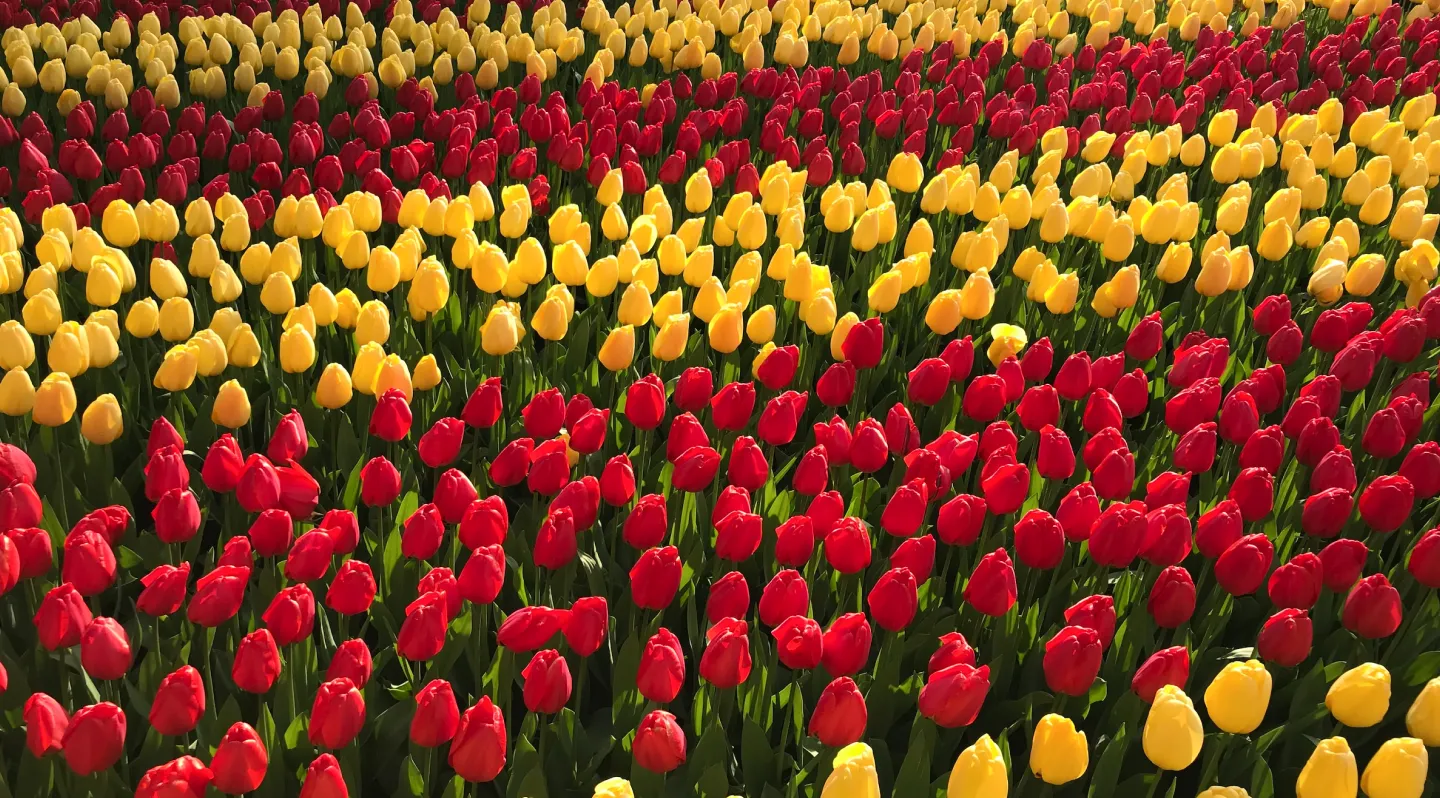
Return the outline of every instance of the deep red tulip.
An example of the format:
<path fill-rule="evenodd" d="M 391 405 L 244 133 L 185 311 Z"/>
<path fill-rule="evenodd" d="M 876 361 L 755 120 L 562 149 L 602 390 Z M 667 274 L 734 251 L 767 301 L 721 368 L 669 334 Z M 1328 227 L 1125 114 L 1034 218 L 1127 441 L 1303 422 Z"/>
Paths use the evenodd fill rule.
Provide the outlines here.
<path fill-rule="evenodd" d="M 412 717 L 409 736 L 411 741 L 424 748 L 436 748 L 448 742 L 455 736 L 460 724 L 460 714 L 451 683 L 442 679 L 429 681 L 417 694 L 415 712 Z"/>
<path fill-rule="evenodd" d="M 1309 609 L 1320 596 L 1322 585 L 1322 563 L 1316 554 L 1306 552 L 1297 555 L 1271 573 L 1268 582 L 1268 593 L 1272 603 L 1278 608 L 1290 608 Z"/>
<path fill-rule="evenodd" d="M 1062 499 L 1057 509 L 1056 519 L 1060 524 L 1067 540 L 1073 542 L 1081 542 L 1090 539 L 1101 513 L 1098 495 L 1089 481 L 1076 485 Z"/>
<path fill-rule="evenodd" d="M 327 607 L 344 615 L 359 615 L 368 611 L 376 594 L 376 583 L 368 564 L 358 560 L 351 559 L 342 563 L 330 585 L 325 599 Z"/>
<path fill-rule="evenodd" d="M 1312 622 L 1305 609 L 1287 608 L 1279 611 L 1265 622 L 1258 636 L 1256 646 L 1258 653 L 1263 660 L 1285 667 L 1296 667 L 1309 656 L 1313 638 Z"/>
<path fill-rule="evenodd" d="M 286 646 L 295 644 L 310 636 L 313 630 L 315 615 L 314 597 L 307 585 L 300 584 L 283 589 L 277 593 L 261 617 L 279 645 Z"/>
<path fill-rule="evenodd" d="M 657 494 L 650 494 L 640 498 L 626 519 L 622 527 L 622 537 L 628 545 L 642 551 L 659 545 L 665 538 L 668 523 L 666 505 L 664 497 Z"/>
<path fill-rule="evenodd" d="M 1363 542 L 1351 539 L 1338 539 L 1327 545 L 1319 554 L 1322 566 L 1322 576 L 1326 587 L 1334 592 L 1348 592 L 1359 578 L 1368 556 L 1368 549 Z"/>
<path fill-rule="evenodd" d="M 70 718 L 63 735 L 61 748 L 67 764 L 72 771 L 83 778 L 103 770 L 108 770 L 117 763 L 124 752 L 127 725 L 124 711 L 113 703 L 103 702 L 81 708 Z"/>
<path fill-rule="evenodd" d="M 1366 639 L 1378 639 L 1389 637 L 1399 628 L 1402 618 L 1403 609 L 1398 591 L 1390 584 L 1383 574 L 1375 574 L 1362 579 L 1351 589 L 1344 602 L 1341 619 L 1345 628 Z"/>
<path fill-rule="evenodd" d="M 318 689 L 311 710 L 307 736 L 313 746 L 339 750 L 349 745 L 364 726 L 366 711 L 364 700 L 356 685 L 348 678 L 343 677 L 324 682 Z"/>
<path fill-rule="evenodd" d="M 1177 468 L 1197 474 L 1209 471 L 1215 460 L 1217 441 L 1217 425 L 1211 421 L 1193 427 L 1183 434 L 1177 443 L 1171 460 Z"/>
<path fill-rule="evenodd" d="M 440 468 L 453 462 L 458 458 L 464 437 L 465 425 L 459 418 L 447 417 L 436 421 L 432 427 L 421 436 L 418 443 L 418 452 L 422 461 L 430 468 Z"/>
<path fill-rule="evenodd" d="M 982 423 L 988 422 L 999 416 L 1006 404 L 1004 384 L 1000 377 L 990 374 L 981 376 L 971 381 L 965 391 L 962 401 L 962 410 L 967 417 Z"/>
<path fill-rule="evenodd" d="M 756 400 L 754 383 L 726 383 L 709 402 L 714 423 L 718 429 L 730 431 L 744 430 L 749 424 Z"/>
<path fill-rule="evenodd" d="M 206 708 L 206 696 L 201 675 L 195 668 L 185 665 L 164 677 L 156 691 L 148 716 L 149 725 L 164 736 L 180 736 L 188 734 L 195 729 Z"/>
<path fill-rule="evenodd" d="M 286 554 L 291 548 L 294 538 L 294 524 L 290 515 L 280 508 L 262 511 L 247 532 L 254 551 L 261 557 L 279 557 Z"/>
<path fill-rule="evenodd" d="M 628 421 L 637 428 L 647 430 L 655 428 L 664 418 L 666 410 L 665 405 L 665 389 L 663 383 L 654 374 L 648 374 L 629 386 L 627 390 L 625 415 Z"/>
<path fill-rule="evenodd" d="M 609 617 L 608 606 L 605 597 L 583 597 L 576 600 L 569 611 L 569 619 L 563 630 L 568 645 L 581 657 L 588 657 L 597 651 L 603 644 L 608 632 Z"/>
<path fill-rule="evenodd" d="M 361 482 L 360 499 L 368 507 L 383 507 L 393 503 L 399 495 L 402 487 L 401 476 L 398 470 L 384 455 L 370 459 L 361 470 L 360 475 Z"/>
<path fill-rule="evenodd" d="M 371 434 L 390 442 L 396 442 L 403 439 L 408 435 L 413 418 L 411 409 L 403 393 L 397 389 L 389 389 L 376 399 L 376 404 L 371 416 L 369 429 Z"/>
<path fill-rule="evenodd" d="M 867 606 L 878 624 L 887 631 L 898 632 L 909 626 L 918 609 L 917 582 L 915 576 L 907 568 L 893 568 L 878 579 L 867 596 Z"/>
<path fill-rule="evenodd" d="M 1113 640 L 1117 621 L 1113 598 L 1106 595 L 1093 595 L 1079 601 L 1066 610 L 1064 615 L 1067 625 L 1089 628 L 1096 632 L 1102 647 L 1108 648 Z"/>
<path fill-rule="evenodd" d="M 1397 475 L 1384 475 L 1375 479 L 1362 491 L 1358 503 L 1361 518 L 1370 528 L 1383 533 L 1393 532 L 1406 523 L 1414 504 L 1415 494 L 1414 487 L 1406 477 Z"/>
<path fill-rule="evenodd" d="M 763 385 L 771 390 L 780 390 L 789 385 L 794 376 L 799 360 L 799 349 L 793 345 L 775 347 L 756 370 L 756 377 Z"/>
<path fill-rule="evenodd" d="M 713 376 L 709 369 L 702 367 L 690 367 L 685 370 L 677 381 L 672 398 L 678 408 L 683 411 L 693 413 L 703 409 L 711 400 L 713 393 Z"/>
<path fill-rule="evenodd" d="M 1014 529 L 1016 554 L 1021 563 L 1029 568 L 1046 570 L 1056 567 L 1064 556 L 1065 542 L 1064 532 L 1059 521 L 1043 510 L 1036 509 L 1030 511 L 1016 523 Z"/>
<path fill-rule="evenodd" d="M 196 757 L 187 755 L 152 768 L 143 775 L 136 789 L 135 798 L 204 798 L 207 789 L 213 780 L 213 772 Z"/>
<path fill-rule="evenodd" d="M 1243 469 L 1229 488 L 1228 498 L 1236 502 L 1245 521 L 1252 522 L 1262 519 L 1269 515 L 1273 507 L 1274 499 L 1273 475 L 1268 471 L 1258 468 Z"/>
<path fill-rule="evenodd" d="M 209 573 L 199 578 L 196 584 L 196 591 L 187 608 L 187 617 L 191 622 L 204 627 L 215 627 L 235 616 L 244 600 L 245 590 L 251 571 L 249 567 L 226 565 L 219 565 Z"/>
<path fill-rule="evenodd" d="M 488 696 L 482 696 L 477 703 L 464 712 L 451 743 L 448 760 L 452 769 L 466 781 L 481 783 L 493 781 L 503 769 L 506 761 L 507 737 L 504 715 Z"/>
<path fill-rule="evenodd" d="M 532 712 L 550 714 L 558 713 L 569 700 L 572 687 L 571 675 L 565 658 L 552 648 L 535 653 L 530 662 L 521 672 L 524 682 L 523 694 L 526 708 Z"/>
<path fill-rule="evenodd" d="M 636 680 L 637 689 L 649 701 L 664 704 L 674 700 L 683 686 L 685 678 L 685 658 L 678 639 L 669 630 L 662 627 L 646 644 L 641 655 Z"/>
<path fill-rule="evenodd" d="M 842 351 L 846 360 L 854 363 L 856 367 L 863 370 L 873 368 L 878 365 L 884 354 L 885 334 L 883 323 L 879 317 L 866 319 L 851 327 L 842 344 Z"/>
<path fill-rule="evenodd" d="M 1096 630 L 1081 626 L 1066 626 L 1046 643 L 1043 664 L 1047 685 L 1052 691 L 1067 695 L 1076 696 L 1087 694 L 1094 682 L 1103 660 L 1104 650 Z"/>
<path fill-rule="evenodd" d="M 82 633 L 80 659 L 83 669 L 94 680 L 113 680 L 122 678 L 129 670 L 132 660 L 131 646 L 123 626 L 111 618 L 99 617 L 93 619 Z"/>
<path fill-rule="evenodd" d="M 211 762 L 211 770 L 214 776 L 213 785 L 218 791 L 230 795 L 241 795 L 256 790 L 264 780 L 269 763 L 269 755 L 262 740 L 252 727 L 243 722 L 236 722 L 221 738 Z"/>
<path fill-rule="evenodd" d="M 1184 646 L 1176 646 L 1158 651 L 1146 659 L 1137 670 L 1132 680 L 1131 689 L 1147 704 L 1153 702 L 1155 694 L 1162 686 L 1173 685 L 1183 688 L 1188 680 L 1190 665 L 1190 654 Z"/>
<path fill-rule="evenodd" d="M 730 571 L 720 578 L 712 582 L 705 608 L 706 619 L 713 625 L 727 618 L 743 619 L 749 612 L 749 588 L 743 575 L 738 571 Z"/>
<path fill-rule="evenodd" d="M 1162 571 L 1153 587 L 1147 600 L 1147 609 L 1158 627 L 1169 629 L 1177 628 L 1190 619 L 1194 612 L 1196 601 L 1196 591 L 1194 583 L 1188 572 L 1179 566 L 1169 566 Z"/>
<path fill-rule="evenodd" d="M 297 410 L 292 410 L 277 422 L 266 451 L 268 458 L 273 462 L 283 462 L 291 460 L 301 460 L 308 451 L 308 437 L 303 419 Z"/>
<path fill-rule="evenodd" d="M 662 710 L 654 710 L 642 719 L 632 744 L 632 751 L 637 765 L 653 773 L 668 773 L 686 762 L 686 738 L 683 730 L 673 715 Z"/>
<path fill-rule="evenodd" d="M 343 678 L 347 679 L 361 690 L 367 685 L 373 673 L 373 659 L 368 645 L 362 639 L 353 639 L 342 642 L 337 648 L 326 671 L 325 682 Z"/>
<path fill-rule="evenodd" d="M 227 493 L 236 489 L 245 470 L 245 457 L 231 434 L 226 432 L 210 446 L 201 471 L 202 479 L 212 491 Z"/>
<path fill-rule="evenodd" d="M 841 747 L 857 741 L 863 737 L 868 719 L 867 709 L 864 698 L 853 680 L 848 677 L 839 677 L 827 685 L 817 702 L 808 725 L 808 733 L 817 738 L 826 746 Z"/>
<path fill-rule="evenodd" d="M 467 401 L 461 415 L 467 425 L 479 429 L 492 428 L 503 415 L 503 397 L 500 377 L 490 377 L 475 388 Z"/>
<path fill-rule="evenodd" d="M 678 550 L 673 545 L 660 548 L 652 548 L 642 553 L 630 573 L 632 597 L 638 607 L 651 610 L 662 610 L 668 607 L 679 587 L 682 571 Z"/>
<path fill-rule="evenodd" d="M 963 594 L 966 601 L 984 614 L 994 617 L 1002 616 L 1014 606 L 1017 596 L 1017 589 L 1013 565 L 1006 550 L 1000 548 L 982 557 L 967 583 Z"/>
<path fill-rule="evenodd" d="M 936 404 L 945 396 L 950 384 L 951 373 L 949 364 L 939 358 L 929 358 L 920 362 L 908 375 L 907 397 L 928 407 Z"/>
<path fill-rule="evenodd" d="M 975 667 L 964 663 L 957 663 L 930 674 L 921 690 L 918 700 L 918 708 L 921 714 L 944 728 L 958 728 L 970 725 L 978 715 L 990 688 L 988 666 Z"/>
<path fill-rule="evenodd" d="M 870 565 L 873 552 L 869 531 L 862 520 L 851 517 L 843 517 L 829 533 L 824 536 L 824 551 L 827 563 L 841 573 L 846 575 L 859 573 Z"/>
<path fill-rule="evenodd" d="M 535 394 L 522 410 L 523 423 L 528 436 L 537 439 L 553 438 L 562 429 L 565 413 L 565 401 L 560 391 L 554 387 Z"/>
<path fill-rule="evenodd" d="M 872 639 L 872 631 L 868 621 L 863 613 L 848 613 L 837 618 L 823 634 L 823 650 L 821 661 L 827 671 L 833 676 L 849 676 L 862 671 L 868 661 Z"/>
<path fill-rule="evenodd" d="M 1100 513 L 1093 526 L 1089 540 L 1089 554 L 1094 561 L 1106 567 L 1127 568 L 1139 554 L 1144 542 L 1147 527 L 1143 502 L 1131 502 L 1127 504 L 1113 504 Z"/>
<path fill-rule="evenodd" d="M 1160 314 L 1156 312 L 1143 317 L 1131 331 L 1125 345 L 1125 352 L 1130 358 L 1140 361 L 1145 361 L 1154 357 L 1163 348 L 1164 338 L 1164 332 Z"/>
<path fill-rule="evenodd" d="M 1248 595 L 1258 589 L 1268 575 L 1274 555 L 1273 543 L 1263 534 L 1254 534 L 1243 537 L 1226 549 L 1216 561 L 1216 577 L 1222 588 L 1234 596 Z"/>
<path fill-rule="evenodd" d="M 708 446 L 694 446 L 686 451 L 677 459 L 672 477 L 672 484 L 676 489 L 688 492 L 697 493 L 708 489 L 719 469 L 721 459 L 719 453 Z"/>

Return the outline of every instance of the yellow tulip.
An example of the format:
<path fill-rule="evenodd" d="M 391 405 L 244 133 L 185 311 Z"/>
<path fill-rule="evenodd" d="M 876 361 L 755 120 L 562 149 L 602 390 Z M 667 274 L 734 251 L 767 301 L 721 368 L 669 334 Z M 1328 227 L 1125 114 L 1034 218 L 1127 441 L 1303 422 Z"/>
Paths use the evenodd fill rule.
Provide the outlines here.
<path fill-rule="evenodd" d="M 965 319 L 978 320 L 986 318 L 993 307 L 995 299 L 995 290 L 987 269 L 982 268 L 970 274 L 960 292 L 960 312 Z"/>
<path fill-rule="evenodd" d="M 1083 731 L 1077 731 L 1072 721 L 1058 714 L 1047 714 L 1040 720 L 1035 729 L 1030 756 L 1030 767 L 1034 774 L 1046 783 L 1057 786 L 1076 780 L 1084 775 L 1089 763 L 1087 738 Z"/>
<path fill-rule="evenodd" d="M 1004 323 L 993 325 L 991 329 L 992 342 L 987 351 L 987 357 L 991 360 L 992 364 L 998 367 L 1005 359 L 1012 357 L 1018 358 L 1028 342 L 1028 336 L 1023 329 L 1015 325 Z"/>
<path fill-rule="evenodd" d="M 102 211 L 101 231 L 107 241 L 114 246 L 127 247 L 134 245 L 140 239 L 140 229 L 134 208 L 123 199 L 114 199 Z"/>
<path fill-rule="evenodd" d="M 433 258 L 426 258 L 418 265 L 408 296 L 408 300 L 428 315 L 436 313 L 443 309 L 449 301 L 450 291 L 448 277 L 444 268 Z"/>
<path fill-rule="evenodd" d="M 1427 747 L 1440 747 L 1440 676 L 1428 681 L 1408 710 L 1406 716 L 1407 731 L 1414 737 L 1421 739 Z"/>
<path fill-rule="evenodd" d="M 708 322 L 708 341 L 712 349 L 723 354 L 734 352 L 739 346 L 743 338 L 743 312 L 741 306 L 734 304 L 727 304 L 720 308 Z"/>
<path fill-rule="evenodd" d="M 57 295 L 53 290 L 45 289 L 26 301 L 22 309 L 22 316 L 25 328 L 34 335 L 51 335 L 57 330 L 63 319 Z"/>
<path fill-rule="evenodd" d="M 517 307 L 507 303 L 497 303 L 491 310 L 481 330 L 481 346 L 487 354 L 499 356 L 512 352 L 524 335 L 524 327 L 520 320 Z"/>
<path fill-rule="evenodd" d="M 265 281 L 261 291 L 261 304 L 271 313 L 277 315 L 286 314 L 295 307 L 295 294 L 293 282 L 284 272 L 273 272 Z"/>
<path fill-rule="evenodd" d="M 1371 191 L 1365 199 L 1358 214 L 1361 222 L 1370 225 L 1378 225 L 1386 221 L 1389 217 L 1393 202 L 1393 190 L 1388 183 Z"/>
<path fill-rule="evenodd" d="M 1102 160 L 1109 155 L 1116 138 L 1114 134 L 1103 131 L 1096 131 L 1082 144 L 1081 157 L 1087 162 L 1094 163 Z"/>
<path fill-rule="evenodd" d="M 123 433 L 123 421 L 120 405 L 113 394 L 105 393 L 97 397 L 83 412 L 81 422 L 81 434 L 90 442 L 97 445 L 107 445 L 117 439 Z"/>
<path fill-rule="evenodd" d="M 1272 682 L 1272 677 L 1261 662 L 1254 660 L 1242 662 L 1230 662 L 1211 682 L 1204 694 L 1205 705 L 1210 718 L 1223 731 L 1233 734 L 1249 734 L 1257 728 L 1263 720 L 1270 701 Z"/>
<path fill-rule="evenodd" d="M 712 202 L 713 190 L 708 171 L 702 167 L 689 177 L 685 184 L 685 200 L 686 210 L 693 214 L 700 214 L 708 210 Z"/>
<path fill-rule="evenodd" d="M 1237 129 L 1238 121 L 1237 111 L 1231 109 L 1227 109 L 1214 114 L 1208 124 L 1206 134 L 1210 145 L 1216 147 L 1221 147 L 1233 141 Z"/>
<path fill-rule="evenodd" d="M 1390 739 L 1383 743 L 1367 765 L 1360 780 L 1360 787 L 1369 798 L 1420 798 L 1426 787 L 1428 768 L 1428 753 L 1422 740 L 1408 737 Z"/>
<path fill-rule="evenodd" d="M 1148 714 L 1143 733 L 1143 750 L 1148 759 L 1160 769 L 1178 771 L 1189 767 L 1198 756 L 1203 742 L 1203 728 L 1191 701 L 1179 687 L 1167 684 L 1157 692 Z"/>
<path fill-rule="evenodd" d="M 222 372 L 228 364 L 228 358 L 226 344 L 217 332 L 208 328 L 195 334 L 186 345 L 194 349 L 197 361 L 197 374 L 201 376 L 215 376 Z"/>
<path fill-rule="evenodd" d="M 1125 218 L 1117 221 L 1107 232 L 1102 243 L 1102 255 L 1107 259 L 1113 261 L 1122 261 L 1128 258 L 1134 247 L 1135 236 L 1133 227 L 1129 219 Z"/>
<path fill-rule="evenodd" d="M 1045 292 L 1044 301 L 1047 308 L 1051 313 L 1062 315 L 1072 311 L 1078 298 L 1079 288 L 1079 278 L 1074 272 L 1067 272 L 1056 279 Z"/>
<path fill-rule="evenodd" d="M 600 348 L 598 359 L 605 368 L 613 372 L 617 372 L 629 367 L 633 360 L 635 347 L 635 335 L 633 326 L 626 324 L 611 330 Z"/>
<path fill-rule="evenodd" d="M 279 348 L 280 362 L 283 370 L 287 373 L 300 373 L 306 371 L 314 364 L 316 357 L 315 343 L 309 332 L 300 324 L 285 330 L 281 335 Z"/>
<path fill-rule="evenodd" d="M 438 386 L 443 380 L 437 360 L 433 354 L 426 354 L 419 359 L 413 373 L 412 383 L 415 390 L 424 392 L 431 390 Z"/>
<path fill-rule="evenodd" d="M 237 429 L 246 425 L 251 418 L 251 407 L 247 392 L 237 381 L 232 379 L 222 384 L 217 392 L 211 415 L 212 422 L 222 427 L 233 429 Z"/>
<path fill-rule="evenodd" d="M 194 348 L 187 345 L 175 345 L 168 350 L 154 377 L 154 386 L 172 393 L 188 389 L 193 382 L 198 369 L 198 356 Z"/>
<path fill-rule="evenodd" d="M 397 354 L 389 354 L 379 363 L 376 373 L 373 391 L 375 395 L 380 396 L 391 390 L 398 390 L 404 397 L 407 403 L 413 399 L 414 385 L 410 372 L 406 363 Z"/>
<path fill-rule="evenodd" d="M 1271 261 L 1278 261 L 1288 254 L 1294 243 L 1294 235 L 1289 223 L 1283 219 L 1277 219 L 1268 223 L 1261 232 L 1256 251 L 1261 257 Z"/>
<path fill-rule="evenodd" d="M 28 373 L 24 368 L 16 367 L 8 370 L 0 381 L 0 412 L 15 418 L 30 413 L 34 406 L 35 389 Z"/>
<path fill-rule="evenodd" d="M 1227 786 L 1215 786 L 1202 791 L 1196 798 L 1251 798 L 1247 790 L 1239 787 Z"/>
<path fill-rule="evenodd" d="M 351 400 L 353 391 L 350 375 L 340 363 L 329 363 L 323 370 L 315 394 L 316 400 L 321 406 L 327 409 L 337 409 L 345 406 Z"/>
<path fill-rule="evenodd" d="M 194 331 L 194 317 L 193 308 L 189 301 L 182 297 L 175 297 L 164 301 L 160 308 L 158 320 L 161 336 L 167 341 L 173 342 L 187 339 Z"/>
<path fill-rule="evenodd" d="M 925 323 L 935 335 L 947 336 L 955 330 L 962 318 L 962 291 L 957 289 L 947 289 L 939 292 L 933 297 L 926 310 Z"/>
<path fill-rule="evenodd" d="M 556 298 L 547 298 L 539 306 L 532 318 L 530 326 L 541 338 L 551 341 L 557 341 L 563 339 L 568 329 L 569 318 L 562 301 Z"/>
<path fill-rule="evenodd" d="M 1002 753 L 989 735 L 985 733 L 972 745 L 961 752 L 949 776 L 946 794 L 948 798 L 1004 798 L 1008 795 L 1009 779 Z"/>
<path fill-rule="evenodd" d="M 133 304 L 127 313 L 125 321 L 125 329 L 131 335 L 137 338 L 150 338 L 159 331 L 159 308 L 153 299 L 147 297 Z"/>
<path fill-rule="evenodd" d="M 613 777 L 600 782 L 595 788 L 594 798 L 635 798 L 630 782 L 620 777 Z"/>
<path fill-rule="evenodd" d="M 49 350 L 47 354 L 47 363 L 51 371 L 64 373 L 72 377 L 78 377 L 89 368 L 90 357 L 88 339 L 79 323 L 74 321 L 66 321 L 59 326 L 51 338 Z"/>
<path fill-rule="evenodd" d="M 900 273 L 893 269 L 881 274 L 870 287 L 867 292 L 868 307 L 872 310 L 883 313 L 893 310 L 898 303 L 902 292 L 901 279 Z"/>
<path fill-rule="evenodd" d="M 1383 255 L 1372 253 L 1368 253 L 1358 257 L 1350 267 L 1345 277 L 1345 291 L 1358 296 L 1369 296 L 1374 293 L 1386 275 L 1388 267 Z"/>
<path fill-rule="evenodd" d="M 94 318 L 92 313 L 92 317 L 83 326 L 83 332 L 89 357 L 88 366 L 92 368 L 105 368 L 114 362 L 119 356 L 119 349 L 117 340 L 109 327 L 104 323 Z"/>
<path fill-rule="evenodd" d="M 1356 759 L 1345 738 L 1336 736 L 1319 742 L 1301 771 L 1296 784 L 1296 798 L 1353 798 L 1357 795 L 1358 779 Z"/>
<path fill-rule="evenodd" d="M 29 332 L 18 322 L 13 319 L 0 323 L 0 370 L 7 371 L 16 368 L 27 368 L 35 361 L 35 352 L 33 340 Z"/>
<path fill-rule="evenodd" d="M 917 155 L 907 152 L 900 152 L 891 160 L 886 173 L 885 182 L 892 188 L 903 193 L 912 194 L 919 190 L 924 178 L 924 172 L 923 167 Z"/>
<path fill-rule="evenodd" d="M 777 318 L 774 306 L 766 304 L 751 314 L 746 323 L 746 336 L 752 343 L 763 344 L 768 343 L 773 339 L 776 329 Z"/>
<path fill-rule="evenodd" d="M 354 332 L 355 342 L 359 346 L 372 342 L 382 344 L 387 343 L 391 332 L 389 311 L 387 306 L 378 300 L 370 300 L 360 307 L 355 321 Z"/>
<path fill-rule="evenodd" d="M 763 246 L 768 237 L 766 218 L 762 208 L 758 205 L 752 205 L 741 214 L 737 231 L 737 240 L 741 247 L 749 251 L 756 250 Z"/>
<path fill-rule="evenodd" d="M 833 762 L 833 767 L 822 788 L 819 798 L 877 798 L 881 796 L 876 768 L 872 749 L 864 743 L 857 742 L 842 748 L 837 754 Z"/>
<path fill-rule="evenodd" d="M 1226 252 L 1215 252 L 1203 260 L 1200 272 L 1195 281 L 1195 290 L 1204 296 L 1211 297 L 1219 296 L 1227 290 L 1231 281 L 1231 263 Z"/>
<path fill-rule="evenodd" d="M 69 375 L 58 372 L 53 372 L 45 377 L 35 391 L 32 417 L 35 422 L 44 426 L 57 427 L 69 422 L 73 416 L 77 406 L 75 391 Z"/>
<path fill-rule="evenodd" d="M 1326 706 L 1338 722 L 1353 728 L 1368 728 L 1382 721 L 1389 707 L 1391 692 L 1391 675 L 1384 666 L 1374 663 L 1366 663 L 1344 672 L 1330 687 L 1325 698 Z"/>
<path fill-rule="evenodd" d="M 654 338 L 651 348 L 652 355 L 665 362 L 673 361 L 682 355 L 688 344 L 690 317 L 687 313 L 674 313 L 666 316 Z"/>

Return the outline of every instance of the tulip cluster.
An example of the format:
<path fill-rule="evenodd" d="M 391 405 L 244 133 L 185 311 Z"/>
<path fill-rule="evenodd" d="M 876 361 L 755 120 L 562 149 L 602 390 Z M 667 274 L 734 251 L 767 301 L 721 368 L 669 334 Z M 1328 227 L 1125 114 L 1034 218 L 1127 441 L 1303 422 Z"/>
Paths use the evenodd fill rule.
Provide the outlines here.
<path fill-rule="evenodd" d="M 1433 791 L 1426 750 L 1439 744 L 1440 462 L 1428 365 L 1440 357 L 1436 186 L 1440 179 L 1440 3 L 1074 0 L 1070 2 L 641 0 L 632 4 L 413 0 L 207 0 L 197 3 L 0 0 L 0 671 L 0 794 L 337 795 L 360 794 L 931 796 L 1178 793 L 1414 798 Z"/>

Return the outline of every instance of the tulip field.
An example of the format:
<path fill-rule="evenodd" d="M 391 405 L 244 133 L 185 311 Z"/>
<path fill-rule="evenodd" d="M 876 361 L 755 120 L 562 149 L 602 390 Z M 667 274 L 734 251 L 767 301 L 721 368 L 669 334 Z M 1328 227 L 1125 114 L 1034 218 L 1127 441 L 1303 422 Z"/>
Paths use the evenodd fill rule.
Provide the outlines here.
<path fill-rule="evenodd" d="M 0 798 L 392 797 L 403 798 L 1438 798 L 1427 751 L 1440 741 L 1440 249 L 1440 0 L 560 0 L 0 0 Z"/>

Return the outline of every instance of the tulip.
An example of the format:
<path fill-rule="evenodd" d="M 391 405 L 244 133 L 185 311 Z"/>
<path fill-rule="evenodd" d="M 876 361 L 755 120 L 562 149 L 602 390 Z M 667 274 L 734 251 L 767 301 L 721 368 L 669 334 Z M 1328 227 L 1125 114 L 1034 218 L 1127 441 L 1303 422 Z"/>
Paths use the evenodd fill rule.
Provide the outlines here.
<path fill-rule="evenodd" d="M 1340 798 L 1344 796 L 1356 796 L 1358 787 L 1357 765 L 1355 758 L 1345 738 L 1337 736 L 1319 742 L 1302 769 L 1296 783 L 1297 798 Z"/>
<path fill-rule="evenodd" d="M 1430 744 L 1440 739 L 1440 713 L 1437 713 L 1437 704 L 1440 704 L 1440 676 L 1427 682 L 1408 710 L 1406 716 L 1407 731 L 1414 737 L 1421 739 L 1429 747 L 1436 747 Z"/>
<path fill-rule="evenodd" d="M 131 647 L 124 628 L 112 618 L 94 618 L 82 634 L 80 655 L 82 667 L 93 679 L 110 680 L 122 678 L 129 669 L 132 661 Z"/>
<path fill-rule="evenodd" d="M 1374 574 L 1357 582 L 1347 595 L 1342 611 L 1342 626 L 1367 639 L 1381 639 L 1394 634 L 1401 623 L 1403 611 L 1399 593 L 1388 581 L 1383 574 Z"/>
<path fill-rule="evenodd" d="M 342 677 L 327 681 L 319 687 L 312 708 L 308 730 L 309 741 L 314 745 L 339 750 L 349 745 L 363 727 L 365 720 L 365 706 L 363 697 L 354 683 L 348 678 Z"/>
<path fill-rule="evenodd" d="M 1420 795 L 1424 792 L 1428 770 L 1428 753 L 1423 742 L 1415 738 L 1394 738 L 1384 742 L 1367 765 L 1360 779 L 1360 785 L 1365 794 L 1377 798 L 1407 798 Z"/>
<path fill-rule="evenodd" d="M 81 708 L 70 719 L 64 730 L 61 748 L 68 766 L 79 776 L 86 777 L 115 765 L 123 754 L 126 734 L 126 719 L 124 711 L 109 701 Z"/>
<path fill-rule="evenodd" d="M 1170 685 L 1182 689 L 1188 680 L 1190 665 L 1189 651 L 1182 646 L 1178 646 L 1159 651 L 1149 657 L 1137 670 L 1132 680 L 1131 688 L 1145 703 L 1152 703 L 1157 693 L 1163 686 Z"/>
<path fill-rule="evenodd" d="M 1144 726 L 1143 745 L 1146 758 L 1163 770 L 1184 770 L 1198 757 L 1203 740 L 1203 728 L 1190 699 L 1178 686 L 1165 685 L 1156 692 Z"/>
<path fill-rule="evenodd" d="M 1058 786 L 1081 778 L 1088 768 L 1089 760 L 1087 739 L 1083 731 L 1077 731 L 1070 719 L 1051 713 L 1041 718 L 1035 729 L 1029 762 L 1030 770 L 1045 783 Z"/>
<path fill-rule="evenodd" d="M 836 679 L 825 688 L 817 702 L 808 726 L 809 734 L 819 739 L 824 745 L 832 747 L 843 747 L 856 742 L 864 735 L 868 715 L 864 698 L 851 678 L 841 677 Z"/>
<path fill-rule="evenodd" d="M 1381 722 L 1388 711 L 1391 693 L 1391 674 L 1384 666 L 1373 663 L 1365 663 L 1344 672 L 1330 687 L 1326 695 L 1325 704 L 1337 721 L 1352 728 L 1368 728 Z"/>
<path fill-rule="evenodd" d="M 1255 660 L 1243 662 L 1230 662 L 1207 687 L 1204 697 L 1206 708 L 1211 720 L 1224 731 L 1233 734 L 1249 734 L 1259 727 L 1269 706 L 1272 682 L 1270 674 L 1261 663 Z"/>

